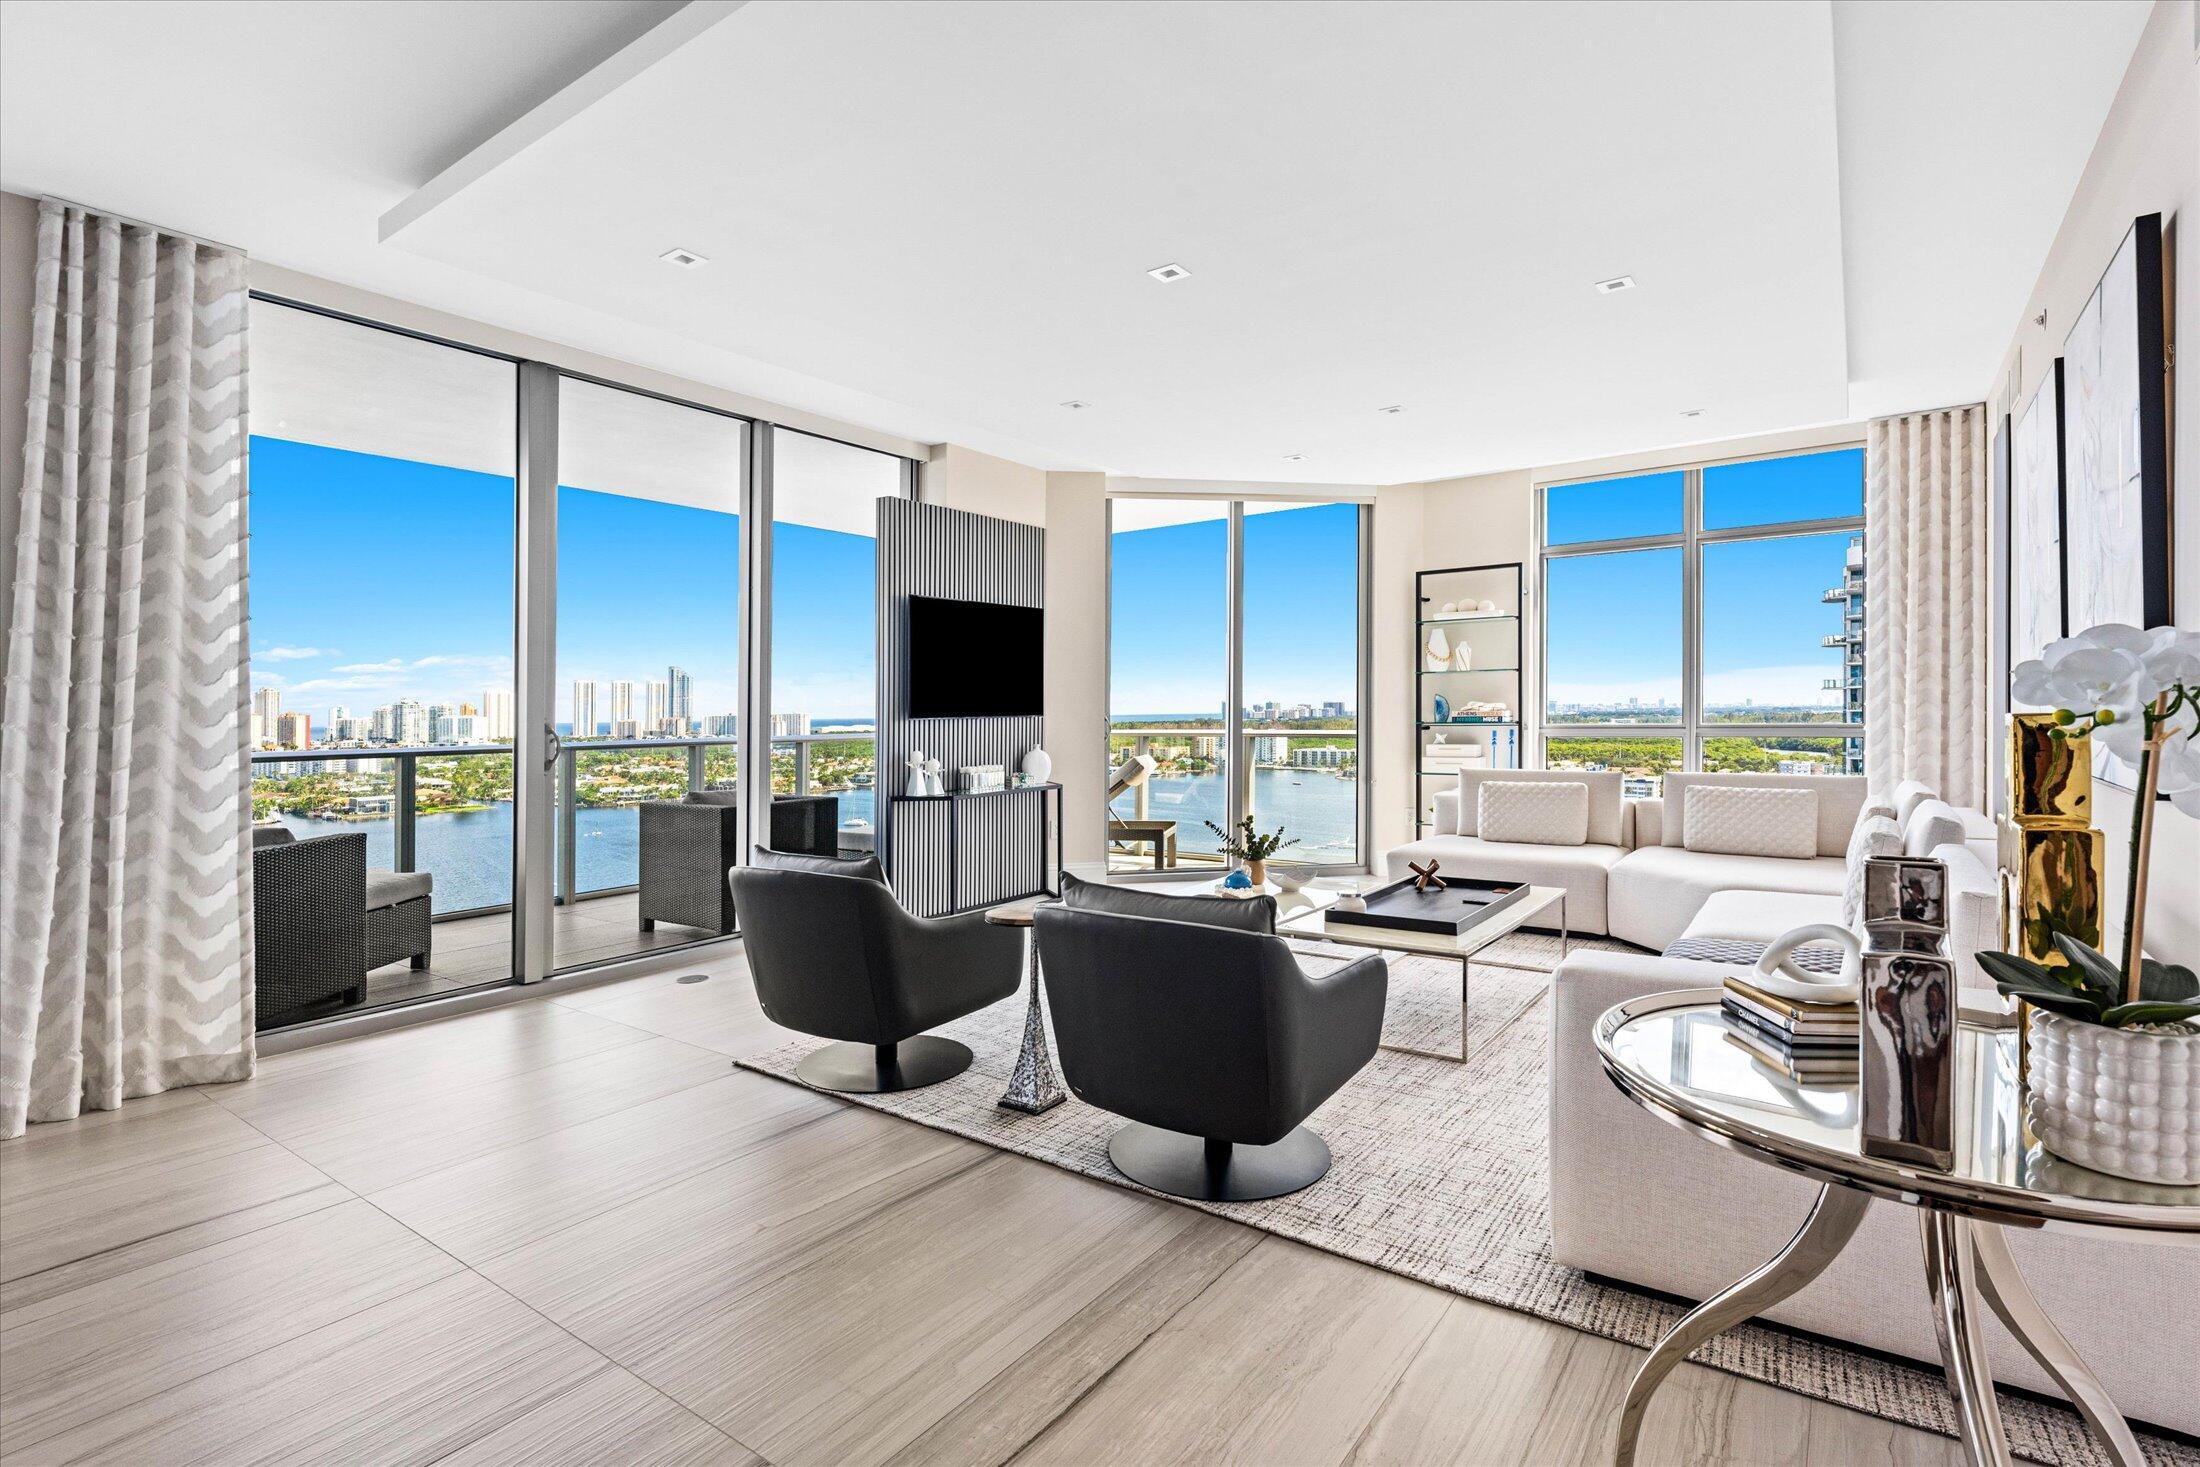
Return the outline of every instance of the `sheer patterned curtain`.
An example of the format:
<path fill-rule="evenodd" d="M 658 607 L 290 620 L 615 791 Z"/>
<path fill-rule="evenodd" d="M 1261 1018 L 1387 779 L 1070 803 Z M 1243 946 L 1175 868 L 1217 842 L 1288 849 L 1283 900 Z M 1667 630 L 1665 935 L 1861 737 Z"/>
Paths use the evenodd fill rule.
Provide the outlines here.
<path fill-rule="evenodd" d="M 20 526 L 0 713 L 0 1137 L 180 1085 L 244 1078 L 253 1070 L 252 930 L 245 598 L 246 274 L 241 254 L 47 200 L 40 212 Z"/>
<path fill-rule="evenodd" d="M 1987 545 L 1989 508 L 1985 469 L 1985 409 L 1977 405 L 1874 420 L 1869 429 L 1866 470 L 1866 772 L 1871 789 L 1884 792 L 1905 778 L 1928 783 L 1955 805 L 1984 808 L 1986 791 L 1989 633 Z"/>

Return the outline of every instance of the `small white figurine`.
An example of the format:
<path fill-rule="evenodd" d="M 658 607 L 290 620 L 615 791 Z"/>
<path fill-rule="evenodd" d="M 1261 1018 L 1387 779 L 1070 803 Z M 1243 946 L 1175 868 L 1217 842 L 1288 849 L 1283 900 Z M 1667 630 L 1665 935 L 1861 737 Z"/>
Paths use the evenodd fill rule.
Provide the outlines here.
<path fill-rule="evenodd" d="M 947 794 L 943 780 L 943 762 L 935 756 L 925 761 L 925 779 L 928 787 L 926 792 L 931 795 L 939 796 Z"/>
<path fill-rule="evenodd" d="M 912 751 L 908 757 L 909 778 L 905 793 L 912 797 L 922 797 L 932 793 L 927 778 L 927 760 L 922 751 Z"/>

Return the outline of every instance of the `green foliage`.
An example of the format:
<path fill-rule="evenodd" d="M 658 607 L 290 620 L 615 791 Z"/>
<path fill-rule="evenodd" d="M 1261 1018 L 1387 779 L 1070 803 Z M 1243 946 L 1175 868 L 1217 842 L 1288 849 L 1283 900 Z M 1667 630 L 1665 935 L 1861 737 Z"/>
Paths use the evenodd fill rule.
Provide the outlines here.
<path fill-rule="evenodd" d="M 1247 815 L 1234 829 L 1226 829 L 1212 821 L 1203 822 L 1220 840 L 1223 853 L 1239 860 L 1250 862 L 1270 859 L 1281 850 L 1299 844 L 1298 838 L 1283 840 L 1284 830 L 1280 825 L 1275 832 L 1263 834 L 1256 831 L 1253 817 Z"/>
<path fill-rule="evenodd" d="M 2122 975 L 2110 959 L 2084 943 L 2059 932 L 2053 942 L 2068 961 L 2066 967 L 2051 967 L 2000 951 L 1977 954 L 1981 968 L 1995 980 L 1998 991 L 2068 1017 L 2113 1028 L 2172 1023 L 2200 1017 L 2200 977 L 2188 968 L 2147 959 L 2142 962 L 2139 1002 L 2123 1003 Z"/>

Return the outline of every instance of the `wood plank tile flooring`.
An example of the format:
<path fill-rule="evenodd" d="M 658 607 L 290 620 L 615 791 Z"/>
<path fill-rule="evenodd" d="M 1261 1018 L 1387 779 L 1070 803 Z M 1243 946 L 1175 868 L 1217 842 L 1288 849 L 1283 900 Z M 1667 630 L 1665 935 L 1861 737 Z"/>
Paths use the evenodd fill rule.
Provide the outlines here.
<path fill-rule="evenodd" d="M 618 1464 L 1250 1463 L 1255 1464 L 1600 1462 L 1638 1350 L 1426 1287 L 1230 1223 L 745 1073 L 728 1062 L 781 1036 L 758 1009 L 737 952 L 719 948 L 674 971 L 267 1059 L 254 1081 L 152 1098 L 0 1145 L 0 1462 Z M 1953 1442 L 1689 1366 L 1659 1396 L 1641 1460 L 1671 1463 L 1957 1463 Z"/>

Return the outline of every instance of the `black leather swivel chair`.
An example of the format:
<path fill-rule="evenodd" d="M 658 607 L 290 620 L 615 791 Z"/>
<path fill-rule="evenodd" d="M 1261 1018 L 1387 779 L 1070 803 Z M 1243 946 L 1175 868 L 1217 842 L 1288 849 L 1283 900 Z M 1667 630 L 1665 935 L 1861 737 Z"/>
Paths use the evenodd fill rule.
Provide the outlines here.
<path fill-rule="evenodd" d="M 1384 961 L 1374 952 L 1323 978 L 1306 974 L 1282 939 L 1260 932 L 1046 905 L 1034 917 L 1040 960 L 1064 1078 L 1075 1096 L 1129 1120 L 1109 1141 L 1110 1160 L 1122 1174 L 1156 1191 L 1203 1200 L 1252 1200 L 1297 1191 L 1326 1175 L 1331 1159 L 1328 1147 L 1301 1123 L 1375 1055 L 1388 987 Z"/>
<path fill-rule="evenodd" d="M 800 1079 L 816 1088 L 864 1094 L 914 1089 L 950 1078 L 971 1064 L 971 1051 L 959 1042 L 922 1032 L 1013 995 L 1019 988 L 1023 956 L 1021 930 L 985 924 L 982 913 L 923 920 L 904 911 L 886 884 L 875 857 L 847 860 L 758 850 L 752 866 L 732 868 L 728 876 L 745 942 L 747 959 L 764 1014 L 783 1027 L 838 1041 L 812 1053 L 796 1067 Z"/>

